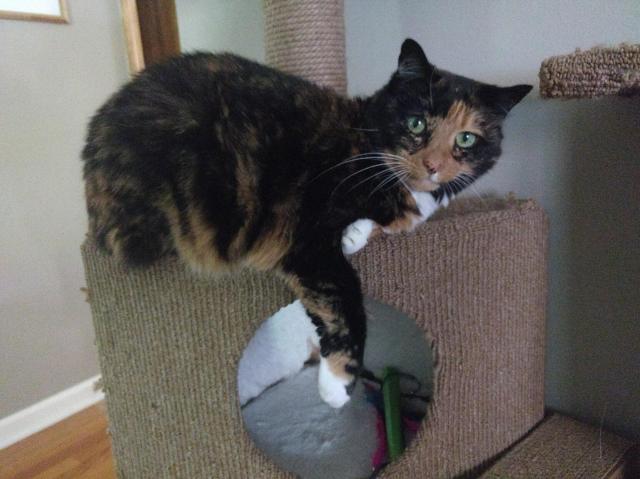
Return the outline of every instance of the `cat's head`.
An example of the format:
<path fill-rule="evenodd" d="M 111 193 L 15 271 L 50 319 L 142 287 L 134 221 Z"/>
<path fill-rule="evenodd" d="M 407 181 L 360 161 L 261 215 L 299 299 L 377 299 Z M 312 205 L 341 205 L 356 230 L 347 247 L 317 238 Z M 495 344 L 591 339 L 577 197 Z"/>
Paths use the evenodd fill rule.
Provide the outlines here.
<path fill-rule="evenodd" d="M 532 87 L 528 85 L 518 85 L 504 88 L 479 82 L 438 69 L 428 61 L 420 45 L 411 39 L 406 39 L 402 46 L 397 69 L 387 85 L 370 98 L 368 102 L 366 125 L 369 129 L 375 150 L 385 152 L 395 156 L 387 158 L 388 163 L 411 189 L 418 191 L 430 191 L 443 190 L 456 192 L 491 168 L 501 152 L 502 124 L 508 112 L 529 93 Z"/>

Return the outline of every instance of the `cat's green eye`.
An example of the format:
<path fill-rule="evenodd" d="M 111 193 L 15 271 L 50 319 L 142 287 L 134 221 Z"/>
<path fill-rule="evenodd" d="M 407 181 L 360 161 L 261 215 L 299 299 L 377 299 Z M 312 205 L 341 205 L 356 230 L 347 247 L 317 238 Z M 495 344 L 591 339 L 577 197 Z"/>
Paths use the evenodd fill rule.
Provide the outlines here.
<path fill-rule="evenodd" d="M 407 118 L 407 127 L 412 134 L 419 135 L 424 131 L 426 127 L 426 123 L 424 119 L 420 117 L 416 116 L 411 116 Z"/>
<path fill-rule="evenodd" d="M 456 134 L 455 142 L 457 146 L 464 149 L 473 147 L 477 141 L 477 135 L 467 131 Z"/>

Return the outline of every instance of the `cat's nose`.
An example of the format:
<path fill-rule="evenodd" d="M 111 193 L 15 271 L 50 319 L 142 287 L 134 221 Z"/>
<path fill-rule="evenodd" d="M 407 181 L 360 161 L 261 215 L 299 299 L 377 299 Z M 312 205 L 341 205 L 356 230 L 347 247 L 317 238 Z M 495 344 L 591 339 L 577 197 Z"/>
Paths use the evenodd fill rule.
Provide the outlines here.
<path fill-rule="evenodd" d="M 437 160 L 431 159 L 423 161 L 425 165 L 427 172 L 431 175 L 437 174 L 440 169 L 441 169 L 442 163 L 442 162 Z"/>

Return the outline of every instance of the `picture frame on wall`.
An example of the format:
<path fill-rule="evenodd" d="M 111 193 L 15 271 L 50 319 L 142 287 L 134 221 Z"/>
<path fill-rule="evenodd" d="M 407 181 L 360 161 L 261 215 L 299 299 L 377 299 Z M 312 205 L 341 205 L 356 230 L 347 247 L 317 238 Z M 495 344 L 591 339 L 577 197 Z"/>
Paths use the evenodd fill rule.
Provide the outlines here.
<path fill-rule="evenodd" d="M 0 19 L 31 21 L 37 21 L 55 23 L 69 23 L 69 18 L 67 0 L 0 0 Z"/>

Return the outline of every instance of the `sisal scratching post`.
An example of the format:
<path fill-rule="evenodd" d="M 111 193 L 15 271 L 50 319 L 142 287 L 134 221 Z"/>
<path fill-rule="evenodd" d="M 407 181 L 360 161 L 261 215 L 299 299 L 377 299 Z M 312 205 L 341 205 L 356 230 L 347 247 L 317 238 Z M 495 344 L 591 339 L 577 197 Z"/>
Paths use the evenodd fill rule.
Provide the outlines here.
<path fill-rule="evenodd" d="M 343 0 L 264 0 L 265 16 L 265 28 L 266 62 L 278 69 L 301 76 L 320 85 L 330 87 L 343 96 L 347 92 L 343 4 Z"/>
<path fill-rule="evenodd" d="M 539 72 L 541 97 L 550 98 L 589 98 L 610 95 L 640 95 L 640 45 L 624 44 L 615 47 L 596 47 L 586 51 L 578 50 L 572 54 L 551 57 L 543 61 Z"/>
<path fill-rule="evenodd" d="M 411 234 L 377 237 L 352 260 L 361 277 L 365 295 L 392 306 L 414 319 L 435 351 L 434 396 L 419 434 L 399 461 L 386 468 L 380 477 L 404 479 L 415 477 L 447 478 L 473 473 L 532 429 L 543 418 L 544 326 L 545 321 L 547 221 L 541 209 L 533 202 L 502 201 L 483 206 L 475 203 L 434 218 Z M 281 471 L 254 446 L 243 426 L 236 390 L 237 365 L 244 349 L 260 323 L 294 298 L 275 275 L 248 271 L 204 279 L 190 272 L 175 258 L 167 258 L 148 269 L 128 271 L 88 241 L 82 249 L 104 385 L 117 472 L 120 478 L 174 478 L 277 479 L 293 477 Z"/>

